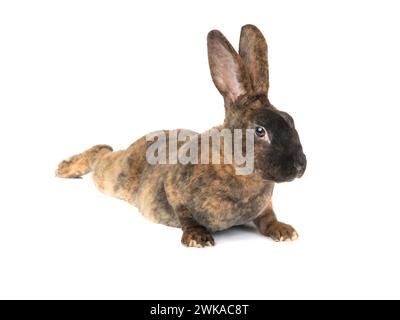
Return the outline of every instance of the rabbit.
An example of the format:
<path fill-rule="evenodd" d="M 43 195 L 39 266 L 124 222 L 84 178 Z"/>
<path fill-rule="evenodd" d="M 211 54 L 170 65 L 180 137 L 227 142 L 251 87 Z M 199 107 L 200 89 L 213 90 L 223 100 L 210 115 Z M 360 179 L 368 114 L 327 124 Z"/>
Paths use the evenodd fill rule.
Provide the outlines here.
<path fill-rule="evenodd" d="M 292 116 L 276 108 L 268 101 L 269 78 L 266 40 L 258 28 L 252 25 L 244 25 L 241 30 L 239 49 L 238 54 L 221 32 L 217 30 L 210 31 L 207 38 L 208 57 L 212 80 L 224 99 L 225 117 L 223 124 L 213 129 L 253 129 L 254 139 L 254 170 L 248 175 L 236 175 L 237 163 L 217 164 L 187 163 L 151 164 L 147 161 L 146 150 L 155 143 L 144 136 L 129 146 L 126 150 L 114 152 L 109 145 L 97 145 L 60 163 L 56 172 L 57 177 L 68 178 L 78 178 L 92 171 L 94 183 L 101 192 L 126 201 L 136 206 L 143 215 L 154 222 L 182 229 L 182 244 L 189 247 L 206 247 L 214 245 L 213 232 L 227 229 L 233 226 L 254 223 L 259 232 L 277 242 L 295 240 L 299 237 L 293 226 L 278 221 L 272 206 L 272 196 L 275 183 L 288 182 L 301 177 L 305 171 L 307 162 Z M 179 134 L 182 130 L 163 131 L 168 142 L 172 134 Z M 188 141 L 195 137 L 202 138 L 207 132 L 200 134 L 190 131 Z M 178 149 L 183 147 L 184 143 L 179 142 Z M 159 152 L 168 152 L 167 147 Z"/>

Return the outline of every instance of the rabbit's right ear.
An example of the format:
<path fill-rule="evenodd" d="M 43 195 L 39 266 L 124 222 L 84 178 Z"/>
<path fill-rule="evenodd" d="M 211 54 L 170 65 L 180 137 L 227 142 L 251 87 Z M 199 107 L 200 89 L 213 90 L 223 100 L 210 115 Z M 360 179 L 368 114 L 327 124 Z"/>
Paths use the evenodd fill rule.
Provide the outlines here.
<path fill-rule="evenodd" d="M 268 58 L 268 50 L 266 41 L 260 30 L 253 25 L 244 25 L 241 30 L 239 49 L 239 53 L 241 58 L 249 73 L 254 91 L 257 94 L 261 94 L 268 95 L 269 83 Z"/>
<path fill-rule="evenodd" d="M 250 79 L 246 69 L 238 54 L 221 32 L 217 30 L 214 30 L 209 33 L 207 38 L 208 56 L 211 74 L 213 81 L 217 88 L 227 101 L 234 103 L 240 97 L 249 93 L 251 89 Z"/>

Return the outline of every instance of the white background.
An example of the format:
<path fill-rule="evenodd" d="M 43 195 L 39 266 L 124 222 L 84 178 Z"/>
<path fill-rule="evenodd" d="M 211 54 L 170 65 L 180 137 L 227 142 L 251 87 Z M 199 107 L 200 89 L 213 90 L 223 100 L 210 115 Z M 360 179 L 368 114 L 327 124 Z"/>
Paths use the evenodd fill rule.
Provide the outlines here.
<path fill-rule="evenodd" d="M 210 298 L 274 299 L 279 298 L 400 298 L 399 253 L 399 123 L 400 26 L 398 1 L 119 1 L 80 1 L 2 1 L 0 5 L 0 135 L 1 139 L 0 264 L 0 298 Z M 263 31 L 269 43 L 270 71 L 270 101 L 294 117 L 308 160 L 307 174 L 301 180 L 276 186 L 274 202 L 278 217 L 298 229 L 301 238 L 293 243 L 275 243 L 246 227 L 215 234 L 217 246 L 203 250 L 183 248 L 180 243 L 181 231 L 148 222 L 129 204 L 103 195 L 95 189 L 89 176 L 79 180 L 56 179 L 53 173 L 59 161 L 99 143 L 107 143 L 118 149 L 125 148 L 136 139 L 153 130 L 183 127 L 201 132 L 223 121 L 223 102 L 211 81 L 206 53 L 206 34 L 210 30 L 218 27 L 237 48 L 241 25 L 253 23 Z"/>

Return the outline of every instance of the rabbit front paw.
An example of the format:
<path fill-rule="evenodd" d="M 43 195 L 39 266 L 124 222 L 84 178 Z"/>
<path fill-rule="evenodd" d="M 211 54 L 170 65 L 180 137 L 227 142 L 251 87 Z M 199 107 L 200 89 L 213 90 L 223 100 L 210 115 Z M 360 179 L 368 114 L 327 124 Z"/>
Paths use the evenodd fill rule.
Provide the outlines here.
<path fill-rule="evenodd" d="M 262 233 L 277 242 L 288 241 L 293 241 L 297 239 L 298 239 L 298 235 L 295 229 L 291 226 L 287 224 L 277 221 L 275 221 L 266 228 Z"/>
<path fill-rule="evenodd" d="M 200 248 L 209 247 L 214 245 L 214 240 L 212 236 L 205 228 L 201 227 L 194 227 L 192 228 L 186 229 L 183 233 L 181 241 L 183 245 L 187 246 L 188 247 L 193 247 Z"/>

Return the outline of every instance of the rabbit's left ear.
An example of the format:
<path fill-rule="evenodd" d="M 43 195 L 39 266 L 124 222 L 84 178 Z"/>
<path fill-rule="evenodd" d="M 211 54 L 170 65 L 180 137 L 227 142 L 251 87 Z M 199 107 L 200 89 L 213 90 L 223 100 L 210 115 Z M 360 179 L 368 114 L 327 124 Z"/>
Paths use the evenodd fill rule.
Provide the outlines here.
<path fill-rule="evenodd" d="M 241 30 L 239 49 L 239 54 L 242 60 L 245 65 L 251 79 L 254 92 L 258 94 L 268 94 L 269 84 L 268 57 L 268 50 L 266 40 L 258 28 L 253 25 L 244 25 Z"/>
<path fill-rule="evenodd" d="M 250 79 L 245 67 L 238 54 L 221 32 L 217 30 L 214 30 L 209 32 L 207 40 L 208 52 L 208 56 L 211 74 L 213 81 L 217 88 L 223 96 L 226 102 L 234 103 L 241 97 L 247 94 L 251 91 L 251 86 Z"/>

